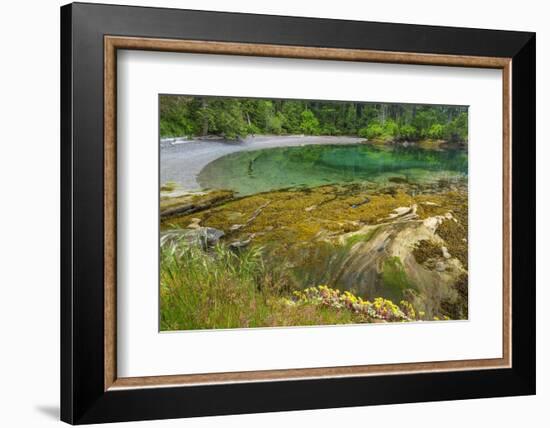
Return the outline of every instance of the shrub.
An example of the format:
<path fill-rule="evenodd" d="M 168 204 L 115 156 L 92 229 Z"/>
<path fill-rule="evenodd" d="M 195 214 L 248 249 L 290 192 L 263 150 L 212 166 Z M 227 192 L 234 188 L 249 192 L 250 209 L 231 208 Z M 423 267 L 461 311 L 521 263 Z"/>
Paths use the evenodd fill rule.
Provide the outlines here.
<path fill-rule="evenodd" d="M 332 124 L 326 124 L 322 127 L 321 132 L 321 134 L 324 135 L 339 135 L 342 133 Z"/>
<path fill-rule="evenodd" d="M 428 130 L 426 135 L 428 138 L 436 140 L 444 138 L 445 129 L 444 125 L 440 124 L 433 124 Z"/>
<path fill-rule="evenodd" d="M 366 127 L 360 129 L 358 133 L 360 137 L 369 139 L 373 139 L 381 137 L 384 133 L 384 128 L 378 123 L 372 123 Z"/>
<path fill-rule="evenodd" d="M 448 124 L 445 130 L 445 138 L 450 141 L 455 142 L 466 142 L 468 139 L 468 116 L 466 112 L 461 113 L 454 119 Z"/>
<path fill-rule="evenodd" d="M 315 116 L 310 110 L 304 110 L 301 114 L 301 121 L 300 128 L 303 133 L 309 135 L 318 135 L 320 132 L 320 127 L 318 119 Z"/>
<path fill-rule="evenodd" d="M 247 134 L 261 134 L 262 132 L 262 130 L 257 126 L 253 123 L 249 124 L 251 125 L 247 125 Z"/>
<path fill-rule="evenodd" d="M 271 133 L 279 135 L 279 134 L 283 133 L 283 124 L 284 118 L 281 113 L 277 113 L 277 114 L 271 117 L 267 120 L 267 131 Z"/>
<path fill-rule="evenodd" d="M 416 128 L 412 125 L 402 125 L 399 129 L 399 135 L 401 139 L 409 140 L 416 140 L 418 137 L 418 132 Z"/>
<path fill-rule="evenodd" d="M 386 138 L 389 139 L 398 135 L 399 127 L 397 123 L 393 120 L 389 119 L 385 121 L 384 126 L 384 131 L 383 133 Z"/>

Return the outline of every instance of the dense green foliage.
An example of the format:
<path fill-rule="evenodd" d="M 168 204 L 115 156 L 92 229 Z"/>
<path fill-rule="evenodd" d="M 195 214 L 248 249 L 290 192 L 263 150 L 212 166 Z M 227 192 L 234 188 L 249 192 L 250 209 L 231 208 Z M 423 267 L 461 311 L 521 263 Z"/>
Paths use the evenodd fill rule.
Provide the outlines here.
<path fill-rule="evenodd" d="M 388 141 L 415 141 L 429 139 L 456 142 L 466 142 L 468 137 L 467 107 L 395 104 L 284 100 L 176 96 L 160 96 L 160 137 L 219 135 L 229 139 L 241 138 L 251 134 L 273 134 L 277 135 L 294 134 L 319 135 L 357 135 L 371 140 Z"/>

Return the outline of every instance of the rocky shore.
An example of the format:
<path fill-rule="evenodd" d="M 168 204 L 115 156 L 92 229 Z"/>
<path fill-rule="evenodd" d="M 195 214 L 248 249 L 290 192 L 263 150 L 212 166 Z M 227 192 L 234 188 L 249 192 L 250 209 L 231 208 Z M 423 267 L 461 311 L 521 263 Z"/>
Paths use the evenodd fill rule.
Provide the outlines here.
<path fill-rule="evenodd" d="M 198 240 L 205 250 L 219 242 L 236 251 L 255 246 L 264 248 L 266 262 L 286 274 L 289 290 L 324 284 L 339 290 L 348 290 L 363 298 L 384 297 L 398 302 L 404 299 L 426 318 L 467 319 L 467 230 L 467 188 L 465 182 L 440 182 L 420 187 L 396 179 L 391 186 L 376 189 L 366 184 L 330 185 L 313 188 L 288 189 L 237 197 L 231 191 L 201 192 L 163 198 L 161 202 L 162 234 L 164 240 L 180 235 L 189 241 Z"/>

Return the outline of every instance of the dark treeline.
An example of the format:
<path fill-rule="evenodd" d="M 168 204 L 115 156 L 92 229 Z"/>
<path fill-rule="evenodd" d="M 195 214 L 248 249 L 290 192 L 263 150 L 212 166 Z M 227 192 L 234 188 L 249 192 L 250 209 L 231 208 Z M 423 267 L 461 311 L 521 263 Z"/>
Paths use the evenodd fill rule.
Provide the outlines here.
<path fill-rule="evenodd" d="M 468 137 L 467 107 L 399 104 L 313 101 L 265 99 L 199 97 L 163 95 L 160 99 L 160 137 L 219 135 L 229 139 L 242 138 L 251 134 L 273 134 L 277 135 L 294 134 L 319 135 L 357 135 L 371 140 L 388 141 L 414 141 L 426 139 L 466 142 Z"/>

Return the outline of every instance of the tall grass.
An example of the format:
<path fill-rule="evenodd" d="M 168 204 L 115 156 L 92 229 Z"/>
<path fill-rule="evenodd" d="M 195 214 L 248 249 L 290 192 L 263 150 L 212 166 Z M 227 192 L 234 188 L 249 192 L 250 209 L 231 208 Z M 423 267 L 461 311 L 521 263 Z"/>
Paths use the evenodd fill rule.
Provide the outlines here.
<path fill-rule="evenodd" d="M 257 287 L 257 279 L 262 270 L 263 266 L 259 250 L 255 249 L 243 253 L 239 256 L 218 243 L 208 254 L 198 246 L 179 242 L 161 250 L 161 326 L 163 330 L 231 327 L 239 326 L 245 321 L 242 317 L 243 308 L 252 306 L 255 310 L 248 314 L 253 316 L 266 304 Z"/>
<path fill-rule="evenodd" d="M 288 293 L 288 284 L 284 272 L 266 267 L 263 260 L 261 247 L 255 247 L 236 253 L 221 243 L 208 250 L 204 250 L 198 245 L 191 245 L 182 240 L 178 242 L 167 242 L 161 248 L 161 330 L 179 330 L 225 328 L 337 324 L 354 322 L 353 313 L 319 305 L 289 305 L 288 300 L 281 297 Z"/>

